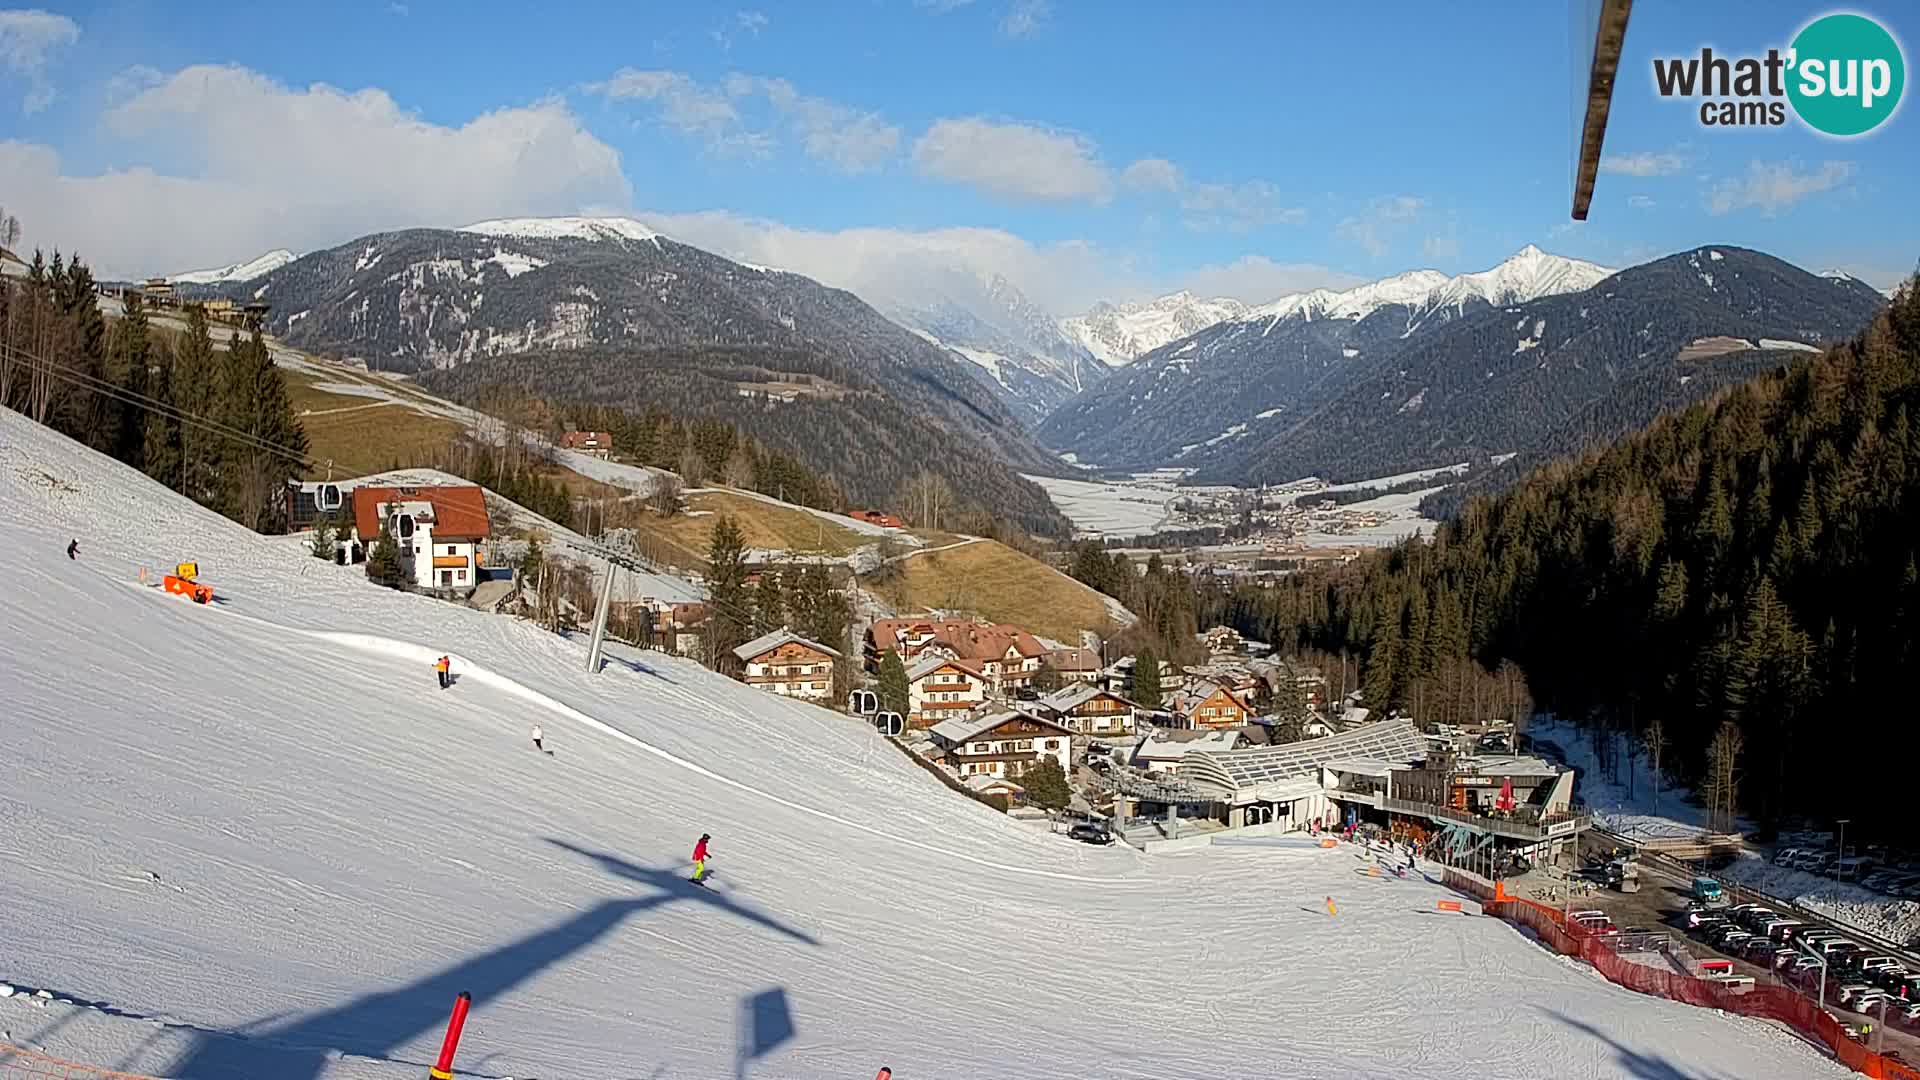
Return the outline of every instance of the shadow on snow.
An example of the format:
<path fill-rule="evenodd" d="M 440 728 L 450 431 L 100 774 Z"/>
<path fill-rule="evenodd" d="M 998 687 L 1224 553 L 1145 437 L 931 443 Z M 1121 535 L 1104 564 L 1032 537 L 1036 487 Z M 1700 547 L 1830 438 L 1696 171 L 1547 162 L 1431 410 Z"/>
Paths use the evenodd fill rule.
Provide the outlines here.
<path fill-rule="evenodd" d="M 675 870 L 651 868 L 550 838 L 548 844 L 594 861 L 608 874 L 650 887 L 651 894 L 628 899 L 606 899 L 552 926 L 392 989 L 364 994 L 331 1009 L 260 1030 L 253 1035 L 203 1032 L 183 1060 L 166 1073 L 181 1080 L 314 1080 L 334 1055 L 384 1059 L 421 1035 L 442 1030 L 457 993 L 470 991 L 476 1010 L 545 969 L 590 946 L 632 916 L 682 901 L 709 906 L 785 937 L 817 948 L 820 942 L 805 932 L 737 903 L 725 895 L 690 883 Z M 783 991 L 775 990 L 743 1001 L 743 1031 L 738 1069 L 790 1038 L 793 1033 Z"/>

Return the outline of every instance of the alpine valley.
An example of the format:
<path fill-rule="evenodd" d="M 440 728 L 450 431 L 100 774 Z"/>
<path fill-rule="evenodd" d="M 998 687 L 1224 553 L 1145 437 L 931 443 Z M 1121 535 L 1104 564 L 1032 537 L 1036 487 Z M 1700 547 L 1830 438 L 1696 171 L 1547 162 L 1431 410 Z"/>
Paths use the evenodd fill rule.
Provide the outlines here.
<path fill-rule="evenodd" d="M 625 217 L 491 220 L 461 229 L 415 229 L 371 235 L 302 257 L 225 291 L 273 305 L 268 329 L 299 348 L 363 360 L 372 368 L 416 374 L 439 392 L 471 397 L 502 383 L 573 400 L 635 408 L 661 402 L 691 415 L 724 416 L 767 445 L 793 453 L 862 503 L 891 504 L 911 470 L 924 467 L 943 477 L 963 500 L 1041 533 L 1064 532 L 1065 522 L 1039 487 L 1018 474 L 1061 469 L 966 360 L 889 320 L 856 296 L 796 274 L 737 263 L 680 243 Z"/>
<path fill-rule="evenodd" d="M 1489 271 L 1454 276 L 1421 269 L 1349 289 L 1289 295 L 1162 346 L 1051 414 L 1040 430 L 1045 443 L 1085 464 L 1111 468 L 1182 467 L 1200 482 L 1258 484 L 1314 475 L 1347 481 L 1498 457 L 1510 478 L 1545 452 L 1576 450 L 1588 440 L 1616 436 L 1733 381 L 1858 332 L 1886 298 L 1852 277 L 1813 275 L 1765 254 L 1733 247 L 1699 248 L 1621 272 L 1527 247 Z"/>

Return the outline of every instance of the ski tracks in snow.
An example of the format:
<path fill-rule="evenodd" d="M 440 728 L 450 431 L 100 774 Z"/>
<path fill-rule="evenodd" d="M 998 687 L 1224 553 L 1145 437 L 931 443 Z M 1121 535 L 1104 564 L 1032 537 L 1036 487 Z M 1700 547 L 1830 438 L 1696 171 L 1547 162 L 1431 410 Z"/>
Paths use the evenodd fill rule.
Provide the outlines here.
<path fill-rule="evenodd" d="M 423 670 L 442 654 L 456 663 L 456 677 L 482 683 L 707 780 L 803 814 L 897 844 L 1006 874 L 1121 889 L 1144 884 L 1124 879 L 1089 876 L 1001 862 L 887 832 L 810 805 L 783 797 L 734 779 L 654 745 L 532 687 L 459 654 L 393 638 L 354 632 L 309 629 L 284 625 L 252 615 L 209 607 L 223 616 L 358 651 L 421 663 Z M 131 583 L 131 587 L 171 600 L 166 594 Z"/>

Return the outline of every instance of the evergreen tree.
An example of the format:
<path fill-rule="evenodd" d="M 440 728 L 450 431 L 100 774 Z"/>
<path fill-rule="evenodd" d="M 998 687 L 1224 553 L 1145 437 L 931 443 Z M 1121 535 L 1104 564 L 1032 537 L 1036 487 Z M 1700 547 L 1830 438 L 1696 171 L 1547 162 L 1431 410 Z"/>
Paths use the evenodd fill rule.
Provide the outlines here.
<path fill-rule="evenodd" d="M 141 467 L 149 477 L 173 490 L 181 490 L 183 485 L 181 424 L 170 415 L 155 410 L 146 416 L 142 430 Z M 171 402 L 173 398 L 171 379 L 173 364 L 162 357 L 155 366 L 149 389 L 150 396 L 160 402 Z"/>
<path fill-rule="evenodd" d="M 366 565 L 368 578 L 375 583 L 390 588 L 404 590 L 411 585 L 401 556 L 398 542 L 389 529 L 383 527 L 369 552 Z"/>
<path fill-rule="evenodd" d="M 747 575 L 744 538 L 732 515 L 722 515 L 717 524 L 709 544 L 707 581 L 710 613 L 707 632 L 711 637 L 709 652 L 723 669 L 730 670 L 734 663 L 733 650 L 748 640 L 748 632 L 751 628 L 751 600 L 745 583 Z"/>
<path fill-rule="evenodd" d="M 224 439 L 207 428 L 204 423 L 215 418 L 220 397 L 220 370 L 216 360 L 207 319 L 202 305 L 187 305 L 187 331 L 177 345 L 170 385 L 172 405 L 185 417 L 180 428 L 181 455 L 180 492 L 205 505 L 219 505 Z"/>
<path fill-rule="evenodd" d="M 896 650 L 889 650 L 882 657 L 879 664 L 876 692 L 882 711 L 894 711 L 904 717 L 909 713 L 909 685 L 905 666 Z"/>
<path fill-rule="evenodd" d="M 516 567 L 515 582 L 515 594 L 520 595 L 527 589 L 537 587 L 544 563 L 544 555 L 538 535 L 529 538 L 526 547 Z"/>
<path fill-rule="evenodd" d="M 1064 771 L 1053 756 L 1043 756 L 1028 765 L 1017 778 L 1023 789 L 1023 799 L 1030 804 L 1055 813 L 1065 809 L 1071 801 L 1072 789 Z"/>
<path fill-rule="evenodd" d="M 321 516 L 315 523 L 310 544 L 310 553 L 317 558 L 331 561 L 335 556 L 335 535 L 332 520 L 329 516 Z"/>
<path fill-rule="evenodd" d="M 123 298 L 124 314 L 118 323 L 113 339 L 115 380 L 132 400 L 122 405 L 115 456 L 132 466 L 144 468 L 144 450 L 147 439 L 146 427 L 157 419 L 144 402 L 151 393 L 152 348 L 145 306 L 138 291 L 128 291 Z"/>
<path fill-rule="evenodd" d="M 239 522 L 260 532 L 282 532 L 285 528 L 284 477 L 304 463 L 309 441 L 294 413 L 282 376 L 258 330 L 232 340 L 223 364 L 221 420 L 228 430 L 245 434 L 249 438 L 226 440 L 223 468 L 225 512 Z"/>
<path fill-rule="evenodd" d="M 1142 649 L 1137 653 L 1133 670 L 1132 689 L 1132 700 L 1143 708 L 1156 710 L 1162 708 L 1163 698 L 1159 658 L 1152 649 Z"/>
<path fill-rule="evenodd" d="M 770 567 L 763 572 L 752 591 L 753 601 L 753 633 L 757 637 L 789 624 L 781 573 L 775 568 Z"/>

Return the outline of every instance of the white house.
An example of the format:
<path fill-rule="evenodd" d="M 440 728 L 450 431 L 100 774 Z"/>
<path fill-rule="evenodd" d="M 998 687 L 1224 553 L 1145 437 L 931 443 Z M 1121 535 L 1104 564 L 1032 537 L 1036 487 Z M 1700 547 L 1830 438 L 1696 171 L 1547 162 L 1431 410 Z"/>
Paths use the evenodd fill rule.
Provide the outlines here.
<path fill-rule="evenodd" d="M 949 717 L 963 715 L 983 705 L 986 700 L 989 679 L 972 664 L 937 654 L 925 655 L 908 670 L 909 722 L 914 727 L 930 727 Z"/>
<path fill-rule="evenodd" d="M 1016 710 L 981 717 L 953 718 L 935 725 L 930 731 L 933 743 L 947 764 L 957 769 L 962 778 L 983 775 L 1016 780 L 1041 758 L 1053 758 L 1064 773 L 1070 774 L 1072 732 L 1058 723 Z"/>
<path fill-rule="evenodd" d="M 491 533 L 483 494 L 479 486 L 450 486 L 357 487 L 352 491 L 355 528 L 361 543 L 370 549 L 382 531 L 390 532 L 399 544 L 401 561 L 415 586 L 430 591 L 470 593 L 478 584 L 477 548 Z"/>

